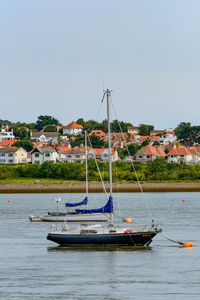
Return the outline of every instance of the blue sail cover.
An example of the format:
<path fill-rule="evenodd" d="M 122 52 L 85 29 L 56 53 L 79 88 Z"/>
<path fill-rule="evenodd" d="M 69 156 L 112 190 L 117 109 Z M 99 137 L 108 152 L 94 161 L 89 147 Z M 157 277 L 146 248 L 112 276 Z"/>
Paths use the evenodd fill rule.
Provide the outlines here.
<path fill-rule="evenodd" d="M 113 211 L 113 201 L 111 196 L 110 196 L 108 201 L 104 207 L 97 209 L 76 209 L 76 212 L 79 213 L 87 214 L 96 213 L 112 213 Z"/>
<path fill-rule="evenodd" d="M 82 205 L 86 205 L 88 203 L 88 199 L 86 196 L 85 199 L 83 201 L 76 203 L 70 203 L 66 202 L 65 205 L 67 207 L 74 207 Z"/>

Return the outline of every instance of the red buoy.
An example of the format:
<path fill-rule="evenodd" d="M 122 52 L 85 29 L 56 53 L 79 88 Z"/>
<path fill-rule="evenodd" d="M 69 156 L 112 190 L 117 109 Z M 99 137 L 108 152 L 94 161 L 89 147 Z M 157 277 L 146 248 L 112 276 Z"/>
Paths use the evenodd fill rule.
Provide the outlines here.
<path fill-rule="evenodd" d="M 186 200 L 182 200 L 182 202 L 186 202 Z"/>
<path fill-rule="evenodd" d="M 9 200 L 8 198 L 8 202 L 11 202 L 10 198 Z"/>

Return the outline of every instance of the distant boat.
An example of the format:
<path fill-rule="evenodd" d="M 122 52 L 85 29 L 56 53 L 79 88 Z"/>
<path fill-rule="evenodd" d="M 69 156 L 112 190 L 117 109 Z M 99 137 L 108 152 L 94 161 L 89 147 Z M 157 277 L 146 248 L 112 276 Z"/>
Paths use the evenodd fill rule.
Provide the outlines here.
<path fill-rule="evenodd" d="M 49 212 L 45 215 L 36 217 L 32 216 L 29 217 L 30 221 L 35 222 L 42 222 L 40 221 L 49 222 L 105 222 L 109 220 L 112 207 L 110 205 L 110 201 L 108 201 L 106 205 L 104 207 L 96 209 L 91 210 L 87 209 L 76 209 L 72 211 L 64 212 Z M 88 198 L 86 197 L 82 202 L 76 203 L 65 203 L 65 206 L 69 208 L 75 207 L 87 204 L 88 202 Z"/>
<path fill-rule="evenodd" d="M 109 172 L 110 194 L 108 201 L 109 206 L 110 222 L 108 226 L 101 226 L 100 224 L 83 226 L 72 229 L 66 223 L 60 231 L 58 230 L 52 231 L 47 235 L 47 239 L 52 241 L 60 245 L 65 246 L 70 246 L 91 245 L 103 245 L 132 246 L 146 246 L 150 244 L 154 236 L 155 236 L 161 231 L 153 222 L 148 226 L 142 226 L 138 229 L 129 227 L 118 227 L 114 225 L 113 218 L 113 209 L 112 186 L 112 173 L 111 150 L 111 145 L 110 122 L 110 101 L 111 91 L 107 89 L 104 93 L 102 103 L 106 94 L 107 100 L 107 108 L 108 130 L 109 156 Z M 81 212 L 89 214 L 93 210 L 78 210 Z"/>
<path fill-rule="evenodd" d="M 65 205 L 67 209 L 70 209 L 68 211 L 64 212 L 60 212 L 59 213 L 58 208 L 56 212 L 49 212 L 41 216 L 29 216 L 30 221 L 35 222 L 42 222 L 40 221 L 49 222 L 106 222 L 110 219 L 110 215 L 113 211 L 113 208 L 112 203 L 108 198 L 107 202 L 104 207 L 95 209 L 88 209 L 88 177 L 87 154 L 87 135 L 85 131 L 85 144 L 86 166 L 86 196 L 84 200 L 80 202 L 76 203 L 72 203 L 66 202 Z M 80 209 L 74 208 L 78 206 L 83 206 L 81 205 L 86 205 L 86 209 Z M 56 199 L 57 203 L 57 208 L 58 206 L 59 199 Z"/>

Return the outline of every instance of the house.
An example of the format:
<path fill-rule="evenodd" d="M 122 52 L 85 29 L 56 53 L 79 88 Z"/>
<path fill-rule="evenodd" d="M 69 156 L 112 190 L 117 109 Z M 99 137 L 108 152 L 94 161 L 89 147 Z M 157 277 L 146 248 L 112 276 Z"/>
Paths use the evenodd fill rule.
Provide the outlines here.
<path fill-rule="evenodd" d="M 88 153 L 88 157 L 89 159 L 91 158 L 95 158 L 96 156 L 96 159 L 102 161 L 107 162 L 109 159 L 109 149 L 107 148 L 91 148 Z M 118 161 L 118 154 L 116 146 L 114 149 L 111 149 L 111 160 L 112 162 L 117 161 Z"/>
<path fill-rule="evenodd" d="M 59 157 L 61 161 L 68 162 L 72 163 L 75 162 L 83 163 L 86 159 L 85 147 L 81 147 L 77 146 L 75 147 L 66 149 L 62 149 L 65 147 L 59 147 L 58 154 L 59 152 Z M 87 151 L 91 150 L 89 149 L 91 148 L 87 147 Z"/>
<path fill-rule="evenodd" d="M 58 141 L 58 133 L 56 132 L 45 132 L 39 131 L 41 132 L 31 132 L 30 135 L 30 139 L 32 140 L 36 140 L 38 142 L 51 142 L 52 144 L 56 144 Z"/>
<path fill-rule="evenodd" d="M 135 126 L 128 126 L 127 129 L 129 134 L 134 135 L 139 135 L 139 127 Z"/>
<path fill-rule="evenodd" d="M 171 143 L 173 143 L 177 141 L 177 138 L 174 132 L 165 132 L 161 138 L 159 139 L 159 143 L 163 145 L 167 145 Z"/>
<path fill-rule="evenodd" d="M 0 142 L 6 140 L 14 140 L 15 136 L 13 134 L 13 130 L 9 131 L 6 130 L 6 128 L 2 127 L 0 133 Z"/>
<path fill-rule="evenodd" d="M 135 144 L 141 145 L 144 141 L 146 141 L 150 142 L 151 140 L 150 136 L 136 136 L 135 139 Z"/>
<path fill-rule="evenodd" d="M 102 138 L 100 137 L 105 137 L 106 135 L 106 133 L 101 130 L 93 130 L 87 135 L 91 136 L 94 135 L 99 137 Z"/>
<path fill-rule="evenodd" d="M 167 155 L 167 160 L 168 162 L 179 163 L 184 163 L 191 164 L 200 163 L 200 147 L 192 147 L 180 146 L 178 147 L 174 147 Z"/>
<path fill-rule="evenodd" d="M 72 121 L 71 123 L 66 126 L 63 127 L 63 134 L 74 135 L 78 135 L 82 133 L 83 127 L 83 126 L 76 123 L 77 122 Z"/>
<path fill-rule="evenodd" d="M 150 136 L 155 136 L 159 135 L 162 136 L 164 134 L 165 130 L 151 130 L 150 132 Z"/>
<path fill-rule="evenodd" d="M 14 143 L 18 141 L 19 140 L 4 140 L 0 142 L 0 148 L 5 147 L 11 147 Z"/>
<path fill-rule="evenodd" d="M 27 153 L 23 148 L 13 147 L 3 147 L 1 148 L 0 149 L 0 164 L 10 164 L 27 163 L 28 161 Z"/>
<path fill-rule="evenodd" d="M 131 136 L 126 133 L 127 132 L 121 133 L 116 132 L 118 133 L 113 132 L 115 133 L 111 133 L 111 143 L 113 146 L 113 147 L 117 145 L 119 148 L 123 149 L 127 144 L 128 143 L 129 143 L 134 140 L 134 136 L 133 135 Z M 106 141 L 108 141 L 108 136 L 105 136 L 104 139 Z"/>
<path fill-rule="evenodd" d="M 58 154 L 54 147 L 50 146 L 47 146 L 43 147 L 39 147 L 35 148 L 31 151 L 30 152 L 31 158 L 31 162 L 37 164 L 41 164 L 47 161 L 51 161 L 56 162 L 58 157 Z"/>
<path fill-rule="evenodd" d="M 164 151 L 159 147 L 157 146 L 148 145 L 139 150 L 138 151 L 136 154 L 136 161 L 139 161 L 143 163 L 146 163 L 150 161 L 154 160 L 158 157 L 165 157 L 166 155 Z"/>

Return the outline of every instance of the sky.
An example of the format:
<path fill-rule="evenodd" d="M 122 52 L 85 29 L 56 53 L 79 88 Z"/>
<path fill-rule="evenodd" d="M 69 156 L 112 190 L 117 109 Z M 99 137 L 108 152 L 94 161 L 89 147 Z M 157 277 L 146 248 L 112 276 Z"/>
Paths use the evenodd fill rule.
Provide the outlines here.
<path fill-rule="evenodd" d="M 104 89 L 113 89 L 112 97 L 119 120 L 131 123 L 136 126 L 140 124 L 152 124 L 157 129 L 163 129 L 174 128 L 183 121 L 199 126 L 200 97 L 200 20 L 199 16 L 200 0 L 68 0 L 0 0 L 0 119 L 7 119 L 14 122 L 36 122 L 39 115 L 50 115 L 55 117 L 64 125 L 81 118 L 85 120 L 94 119 L 101 122 L 105 117 L 104 112 L 97 114 Z"/>

